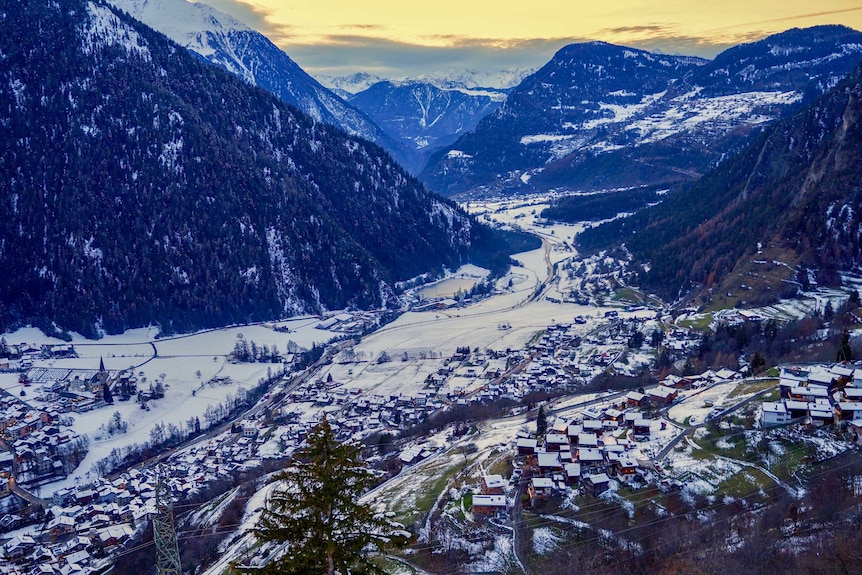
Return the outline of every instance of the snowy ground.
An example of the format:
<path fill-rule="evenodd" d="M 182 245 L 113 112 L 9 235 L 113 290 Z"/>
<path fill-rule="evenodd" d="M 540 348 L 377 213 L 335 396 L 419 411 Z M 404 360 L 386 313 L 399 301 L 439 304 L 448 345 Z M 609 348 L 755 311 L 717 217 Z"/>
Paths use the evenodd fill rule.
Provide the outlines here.
<path fill-rule="evenodd" d="M 315 328 L 321 321 L 315 317 L 305 317 L 277 324 L 291 329 L 289 333 L 276 331 L 269 326 L 253 325 L 215 330 L 168 338 L 155 339 L 155 329 L 138 329 L 92 342 L 74 333 L 72 342 L 80 357 L 72 359 L 39 360 L 33 366 L 97 369 L 101 357 L 110 371 L 133 367 L 142 391 L 161 378 L 166 390 L 165 398 L 147 403 L 151 410 L 145 411 L 135 401 L 122 402 L 89 412 L 69 414 L 74 418 L 73 430 L 90 439 L 90 452 L 74 473 L 64 480 L 42 486 L 40 493 L 45 497 L 54 491 L 86 480 L 93 474 L 92 465 L 110 454 L 113 449 L 149 441 L 151 431 L 156 424 L 183 426 L 191 418 L 199 417 L 204 428 L 207 424 L 204 415 L 208 407 L 225 403 L 229 396 L 236 396 L 241 388 L 250 389 L 271 372 L 280 371 L 281 364 L 230 364 L 225 357 L 233 350 L 238 334 L 260 345 L 276 346 L 284 354 L 289 340 L 305 347 L 329 341 L 336 333 Z M 36 329 L 26 328 L 5 335 L 8 343 L 57 344 L 64 342 L 46 336 Z M 99 428 L 106 424 L 116 411 L 128 425 L 127 433 L 110 437 Z M 0 374 L 0 387 L 19 397 L 21 387 L 15 374 Z M 34 408 L 43 408 L 45 404 L 35 399 L 38 392 L 34 385 L 22 399 Z M 214 378 L 220 379 L 218 383 L 208 383 Z"/>

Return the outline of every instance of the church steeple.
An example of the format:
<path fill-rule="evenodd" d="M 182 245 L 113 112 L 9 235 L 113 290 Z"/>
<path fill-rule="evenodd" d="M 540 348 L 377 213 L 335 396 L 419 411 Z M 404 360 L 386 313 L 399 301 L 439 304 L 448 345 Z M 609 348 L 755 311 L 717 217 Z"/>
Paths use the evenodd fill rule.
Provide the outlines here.
<path fill-rule="evenodd" d="M 100 360 L 99 373 L 101 375 L 105 373 L 106 371 L 104 364 L 103 357 L 100 356 Z"/>

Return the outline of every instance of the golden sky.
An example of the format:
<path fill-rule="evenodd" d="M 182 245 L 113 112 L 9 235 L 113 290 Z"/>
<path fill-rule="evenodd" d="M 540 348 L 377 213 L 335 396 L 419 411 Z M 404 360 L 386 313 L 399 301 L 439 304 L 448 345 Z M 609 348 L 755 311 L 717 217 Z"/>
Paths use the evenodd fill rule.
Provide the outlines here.
<path fill-rule="evenodd" d="M 839 23 L 862 31 L 862 1 L 832 0 L 638 0 L 542 0 L 538 1 L 436 0 L 429 2 L 370 0 L 202 0 L 265 33 L 309 72 L 339 74 L 368 70 L 393 77 L 462 68 L 491 69 L 543 65 L 561 46 L 576 41 L 599 40 L 661 52 L 711 57 L 729 46 L 790 28 Z"/>

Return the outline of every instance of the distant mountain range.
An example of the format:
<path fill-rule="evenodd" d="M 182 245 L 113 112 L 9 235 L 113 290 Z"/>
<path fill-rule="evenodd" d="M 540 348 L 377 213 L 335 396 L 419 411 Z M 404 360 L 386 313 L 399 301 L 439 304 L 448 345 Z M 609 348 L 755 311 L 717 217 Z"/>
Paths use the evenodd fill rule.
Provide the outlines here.
<path fill-rule="evenodd" d="M 351 104 L 362 110 L 390 135 L 415 150 L 430 150 L 453 143 L 459 135 L 474 128 L 480 120 L 498 108 L 506 96 L 505 91 L 491 89 L 441 88 L 432 83 L 419 81 L 381 81 L 349 98 Z"/>
<path fill-rule="evenodd" d="M 841 285 L 841 272 L 859 269 L 862 258 L 862 123 L 862 67 L 855 68 L 847 79 L 790 117 L 768 127 L 747 146 L 697 182 L 671 191 L 661 204 L 585 232 L 578 239 L 583 250 L 600 250 L 624 244 L 633 258 L 634 282 L 672 302 L 682 297 L 717 307 L 775 303 L 781 296 L 791 296 L 815 282 L 827 285 Z M 736 53 L 737 69 L 746 70 L 745 53 Z M 822 78 L 812 89 L 816 91 L 829 85 L 831 80 Z M 799 68 L 788 66 L 780 72 L 806 74 Z M 769 78 L 750 76 L 752 83 L 777 81 Z"/>
<path fill-rule="evenodd" d="M 420 177 L 430 188 L 448 194 L 464 192 L 519 192 L 560 188 L 594 190 L 649 184 L 665 184 L 696 179 L 749 142 L 750 135 L 830 89 L 862 59 L 862 33 L 840 26 L 824 26 L 805 29 L 795 29 L 754 42 L 731 48 L 710 61 L 695 58 L 668 56 L 597 42 L 570 45 L 560 50 L 551 61 L 512 90 L 502 106 L 449 146 L 433 154 Z"/>
<path fill-rule="evenodd" d="M 205 4 L 183 0 L 109 0 L 113 5 L 160 32 L 207 61 L 219 65 L 251 84 L 266 89 L 284 101 L 295 106 L 316 120 L 325 122 L 341 128 L 351 135 L 360 136 L 381 146 L 388 151 L 406 167 L 418 170 L 418 156 L 391 137 L 362 112 L 312 78 L 285 53 L 263 35 L 235 19 Z"/>
<path fill-rule="evenodd" d="M 351 306 L 388 306 L 394 301 L 393 282 L 468 261 L 500 270 L 508 264 L 508 254 L 537 243 L 483 227 L 449 202 L 427 192 L 379 147 L 314 119 L 268 93 L 196 57 L 152 29 L 99 1 L 0 0 L 0 127 L 0 176 L 4 224 L 0 229 L 0 331 L 28 322 L 95 335 L 153 323 L 172 332 Z"/>
<path fill-rule="evenodd" d="M 352 95 L 366 90 L 376 83 L 387 81 L 397 84 L 406 82 L 431 84 L 441 89 L 472 89 L 481 88 L 505 92 L 515 87 L 526 77 L 533 73 L 535 69 L 525 68 L 510 68 L 496 71 L 464 70 L 452 70 L 445 72 L 432 72 L 409 78 L 385 78 L 377 75 L 361 72 L 346 76 L 331 76 L 321 75 L 316 78 L 325 86 L 333 90 Z"/>

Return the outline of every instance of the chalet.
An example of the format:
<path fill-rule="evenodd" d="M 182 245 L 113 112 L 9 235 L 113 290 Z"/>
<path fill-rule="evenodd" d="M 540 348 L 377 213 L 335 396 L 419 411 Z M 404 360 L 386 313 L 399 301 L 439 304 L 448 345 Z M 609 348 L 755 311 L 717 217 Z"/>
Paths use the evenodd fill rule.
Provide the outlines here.
<path fill-rule="evenodd" d="M 602 453 L 599 449 L 583 448 L 585 449 L 578 449 L 577 457 L 577 461 L 581 466 L 581 470 L 582 474 L 595 473 L 604 467 L 604 457 Z"/>
<path fill-rule="evenodd" d="M 497 474 L 492 475 L 484 475 L 481 480 L 481 486 L 482 494 L 487 495 L 503 495 L 506 483 L 502 476 Z"/>
<path fill-rule="evenodd" d="M 623 420 L 624 426 L 630 429 L 633 428 L 634 422 L 640 419 L 643 419 L 643 414 L 639 411 L 630 410 L 624 413 Z"/>
<path fill-rule="evenodd" d="M 554 486 L 552 479 L 543 477 L 536 477 L 530 480 L 528 487 L 528 494 L 532 503 L 533 503 L 547 499 L 552 494 Z"/>
<path fill-rule="evenodd" d="M 650 399 L 660 405 L 667 405 L 673 402 L 677 398 L 679 390 L 668 387 L 667 386 L 659 385 L 659 386 L 648 391 Z"/>
<path fill-rule="evenodd" d="M 790 388 L 788 392 L 788 398 L 793 400 L 809 402 L 819 399 L 828 399 L 828 388 L 817 385 L 809 385 L 807 386 L 799 386 Z"/>
<path fill-rule="evenodd" d="M 844 420 L 853 420 L 862 421 L 862 402 L 842 402 L 835 403 L 835 414 L 837 419 Z"/>
<path fill-rule="evenodd" d="M 850 420 L 848 423 L 848 430 L 855 439 L 857 446 L 862 446 L 862 421 L 858 420 Z"/>
<path fill-rule="evenodd" d="M 519 455 L 531 455 L 535 453 L 538 445 L 538 440 L 529 438 L 520 438 L 517 442 L 517 449 Z"/>
<path fill-rule="evenodd" d="M 569 463 L 563 466 L 563 475 L 565 480 L 567 484 L 571 485 L 579 481 L 581 477 L 581 467 L 580 463 Z"/>
<path fill-rule="evenodd" d="M 613 468 L 617 479 L 627 483 L 635 479 L 639 470 L 639 466 L 636 461 L 627 457 L 620 457 L 614 464 Z"/>
<path fill-rule="evenodd" d="M 818 385 L 824 387 L 828 387 L 838 378 L 832 371 L 828 369 L 815 367 L 811 369 L 808 375 L 807 381 L 809 385 Z"/>
<path fill-rule="evenodd" d="M 478 495 L 473 495 L 471 510 L 475 515 L 493 515 L 501 511 L 505 511 L 507 505 L 505 495 Z"/>
<path fill-rule="evenodd" d="M 626 404 L 630 407 L 641 407 L 645 405 L 648 401 L 648 397 L 646 394 L 640 393 L 636 391 L 631 391 L 625 395 Z"/>
<path fill-rule="evenodd" d="M 808 403 L 809 410 L 808 414 L 812 424 L 817 425 L 823 425 L 833 423 L 836 415 L 835 410 L 829 402 L 825 400 Z"/>
<path fill-rule="evenodd" d="M 586 433 L 592 433 L 596 435 L 601 435 L 604 430 L 601 421 L 595 420 L 587 420 L 583 422 L 583 431 Z"/>
<path fill-rule="evenodd" d="M 601 418 L 603 422 L 604 421 L 612 421 L 616 422 L 622 420 L 623 413 L 615 408 L 610 408 L 605 410 Z"/>
<path fill-rule="evenodd" d="M 604 472 L 587 476 L 583 482 L 585 487 L 593 496 L 597 496 L 609 489 L 610 479 Z"/>
<path fill-rule="evenodd" d="M 563 469 L 562 468 L 562 464 L 559 457 L 559 453 L 555 452 L 537 453 L 537 464 L 544 474 L 546 473 Z"/>
<path fill-rule="evenodd" d="M 594 448 L 598 446 L 598 439 L 596 435 L 591 433 L 580 433 L 575 439 L 575 443 L 578 448 Z"/>
<path fill-rule="evenodd" d="M 792 420 L 799 417 L 804 417 L 808 415 L 808 403 L 806 402 L 795 400 L 785 400 L 784 405 Z"/>
<path fill-rule="evenodd" d="M 569 439 L 565 434 L 555 433 L 548 433 L 545 437 L 545 446 L 548 451 L 561 451 L 569 448 Z"/>
<path fill-rule="evenodd" d="M 51 520 L 48 525 L 48 530 L 51 538 L 55 540 L 59 538 L 75 532 L 75 519 L 65 515 L 61 515 Z"/>
<path fill-rule="evenodd" d="M 791 419 L 791 415 L 784 403 L 785 402 L 764 402 L 762 407 L 761 424 L 764 427 L 783 424 L 789 422 Z"/>
<path fill-rule="evenodd" d="M 808 380 L 809 371 L 795 366 L 790 368 L 782 367 L 779 376 L 779 387 L 783 390 L 804 385 Z"/>
<path fill-rule="evenodd" d="M 651 427 L 652 421 L 647 419 L 639 419 L 634 421 L 633 426 L 633 432 L 635 436 L 645 437 L 649 437 L 651 433 Z"/>

